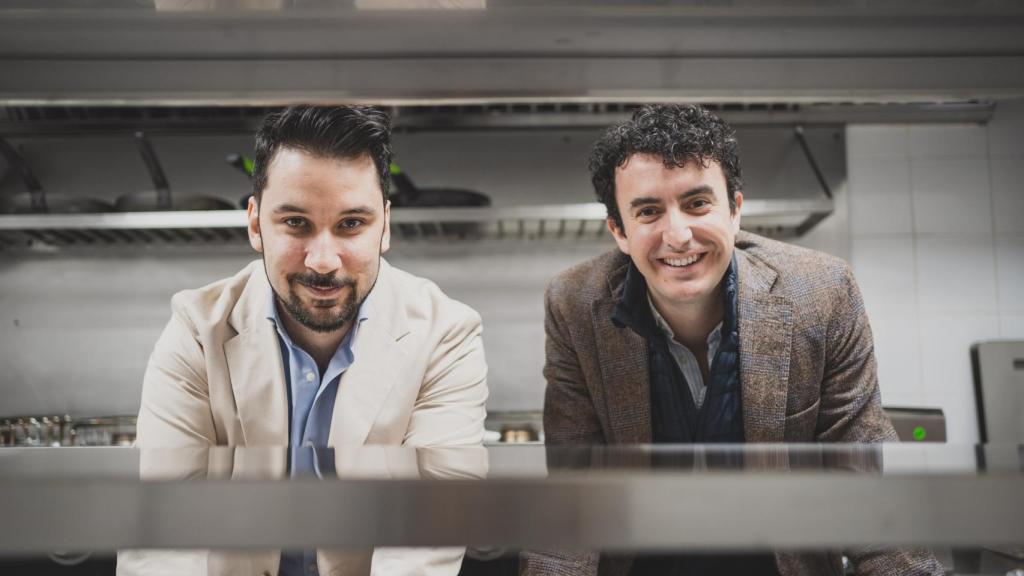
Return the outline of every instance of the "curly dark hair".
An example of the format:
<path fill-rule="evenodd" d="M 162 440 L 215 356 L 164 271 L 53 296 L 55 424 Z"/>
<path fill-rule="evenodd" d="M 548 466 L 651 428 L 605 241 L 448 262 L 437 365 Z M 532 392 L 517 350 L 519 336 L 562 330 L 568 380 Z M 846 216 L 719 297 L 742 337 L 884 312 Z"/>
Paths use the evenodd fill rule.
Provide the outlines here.
<path fill-rule="evenodd" d="M 253 193 L 258 203 L 268 180 L 268 167 L 278 151 L 283 147 L 304 151 L 315 156 L 327 158 L 352 159 L 367 155 L 374 161 L 385 204 L 388 200 L 390 180 L 390 165 L 392 156 L 391 135 L 391 120 L 387 113 L 375 108 L 362 106 L 330 106 L 296 105 L 268 115 L 263 121 L 257 132 L 255 141 L 255 158 L 253 170 Z"/>
<path fill-rule="evenodd" d="M 634 154 L 649 154 L 660 156 L 667 167 L 681 167 L 691 162 L 698 162 L 706 169 L 713 160 L 720 165 L 725 177 L 730 211 L 735 212 L 735 193 L 742 189 L 741 170 L 738 145 L 734 130 L 720 118 L 697 105 L 646 105 L 637 109 L 630 120 L 608 129 L 594 145 L 589 162 L 592 182 L 598 199 L 605 205 L 608 215 L 619 229 L 623 231 L 623 222 L 615 199 L 615 172 Z"/>

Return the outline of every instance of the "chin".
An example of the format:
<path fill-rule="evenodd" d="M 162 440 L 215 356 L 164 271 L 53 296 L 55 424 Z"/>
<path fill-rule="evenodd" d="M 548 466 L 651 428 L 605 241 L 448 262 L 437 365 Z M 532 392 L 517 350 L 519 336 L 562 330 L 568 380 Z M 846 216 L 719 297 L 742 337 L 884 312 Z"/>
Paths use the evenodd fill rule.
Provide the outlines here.
<path fill-rule="evenodd" d="M 686 286 L 680 286 L 676 285 L 670 286 L 663 286 L 662 294 L 672 302 L 684 303 L 701 300 L 709 294 L 710 290 L 703 282 L 698 283 Z"/>

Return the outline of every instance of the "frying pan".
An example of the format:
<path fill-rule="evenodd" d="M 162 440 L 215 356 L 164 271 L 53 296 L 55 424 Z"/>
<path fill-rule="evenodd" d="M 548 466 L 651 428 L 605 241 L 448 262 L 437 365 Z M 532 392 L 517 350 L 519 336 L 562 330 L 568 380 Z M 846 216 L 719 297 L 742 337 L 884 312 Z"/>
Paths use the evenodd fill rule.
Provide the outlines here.
<path fill-rule="evenodd" d="M 0 137 L 0 152 L 12 168 L 16 169 L 29 192 L 0 197 L 0 213 L 13 214 L 48 213 L 63 214 L 108 212 L 114 209 L 108 202 L 94 198 L 78 197 L 65 194 L 46 194 L 33 172 L 18 150 L 4 139 Z"/>
<path fill-rule="evenodd" d="M 118 211 L 124 212 L 178 210 L 182 211 L 211 210 L 231 210 L 235 207 L 226 200 L 213 196 L 191 195 L 173 198 L 168 182 L 154 150 L 143 132 L 136 132 L 134 136 L 136 144 L 155 189 L 131 193 L 118 197 L 115 204 Z"/>
<path fill-rule="evenodd" d="M 466 189 L 448 188 L 418 188 L 405 171 L 396 164 L 392 163 L 390 169 L 392 180 L 396 188 L 396 192 L 390 195 L 390 200 L 393 207 L 482 207 L 491 205 L 490 198 L 482 193 Z"/>
<path fill-rule="evenodd" d="M 489 206 L 491 202 L 489 197 L 476 191 L 451 188 L 418 188 L 406 172 L 393 162 L 389 171 L 396 190 L 388 197 L 393 208 L 410 207 L 474 207 Z M 251 180 L 253 171 L 253 160 L 241 154 L 231 154 L 226 157 L 226 162 L 244 174 Z M 459 223 L 455 224 L 441 224 L 442 233 L 452 233 L 462 236 L 476 232 L 480 225 L 472 223 Z M 398 226 L 404 235 L 415 234 L 416 227 L 410 224 L 402 224 Z M 423 235 L 430 235 L 432 225 L 420 224 Z M 242 207 L 246 207 L 251 193 L 239 200 Z"/>
<path fill-rule="evenodd" d="M 447 207 L 453 208 L 482 207 L 492 205 L 489 197 L 477 191 L 454 188 L 418 188 L 406 172 L 393 162 L 390 166 L 391 177 L 396 189 L 389 197 L 393 208 L 410 207 L 436 208 Z M 457 223 L 445 224 L 440 225 L 442 234 L 451 234 L 462 236 L 473 235 L 479 231 L 479 223 Z M 409 224 L 403 224 L 398 226 L 404 235 L 411 235 L 416 228 Z M 431 225 L 421 223 L 420 230 L 423 235 L 431 235 Z"/>
<path fill-rule="evenodd" d="M 254 160 L 244 155 L 233 153 L 226 156 L 226 162 L 237 169 L 245 175 L 251 183 L 253 175 L 254 164 Z M 240 199 L 239 204 L 242 208 L 247 208 L 249 199 L 253 194 L 250 192 Z"/>

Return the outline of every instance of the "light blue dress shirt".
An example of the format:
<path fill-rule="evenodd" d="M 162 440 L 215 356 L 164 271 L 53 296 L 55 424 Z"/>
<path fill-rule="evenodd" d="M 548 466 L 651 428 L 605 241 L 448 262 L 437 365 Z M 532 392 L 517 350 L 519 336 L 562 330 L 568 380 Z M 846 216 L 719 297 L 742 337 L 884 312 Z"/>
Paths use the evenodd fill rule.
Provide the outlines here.
<path fill-rule="evenodd" d="M 327 448 L 335 401 L 341 376 L 354 362 L 353 346 L 361 325 L 372 313 L 372 291 L 361 305 L 356 320 L 331 359 L 324 374 L 320 374 L 316 363 L 308 353 L 293 342 L 279 317 L 273 291 L 269 291 L 267 317 L 275 326 L 281 351 L 290 406 L 289 455 L 290 476 L 320 476 L 328 471 L 320 468 L 316 448 Z M 285 576 L 316 575 L 317 571 L 315 550 L 282 552 L 279 574 Z M 333 462 L 324 461 L 323 466 L 333 470 Z"/>

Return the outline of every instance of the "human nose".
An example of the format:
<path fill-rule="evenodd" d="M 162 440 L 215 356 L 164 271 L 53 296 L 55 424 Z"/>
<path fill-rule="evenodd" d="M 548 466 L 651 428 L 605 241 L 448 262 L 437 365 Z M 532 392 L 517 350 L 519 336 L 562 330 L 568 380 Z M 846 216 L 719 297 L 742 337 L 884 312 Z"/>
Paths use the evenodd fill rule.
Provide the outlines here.
<path fill-rule="evenodd" d="M 305 262 L 305 266 L 309 269 L 321 274 L 333 272 L 340 268 L 341 264 L 340 252 L 333 236 L 326 231 L 312 238 L 307 246 Z"/>
<path fill-rule="evenodd" d="M 681 249 L 692 240 L 693 236 L 689 221 L 685 215 L 678 212 L 670 212 L 669 216 L 666 220 L 666 227 L 663 231 L 663 242 L 670 248 L 674 250 Z"/>

